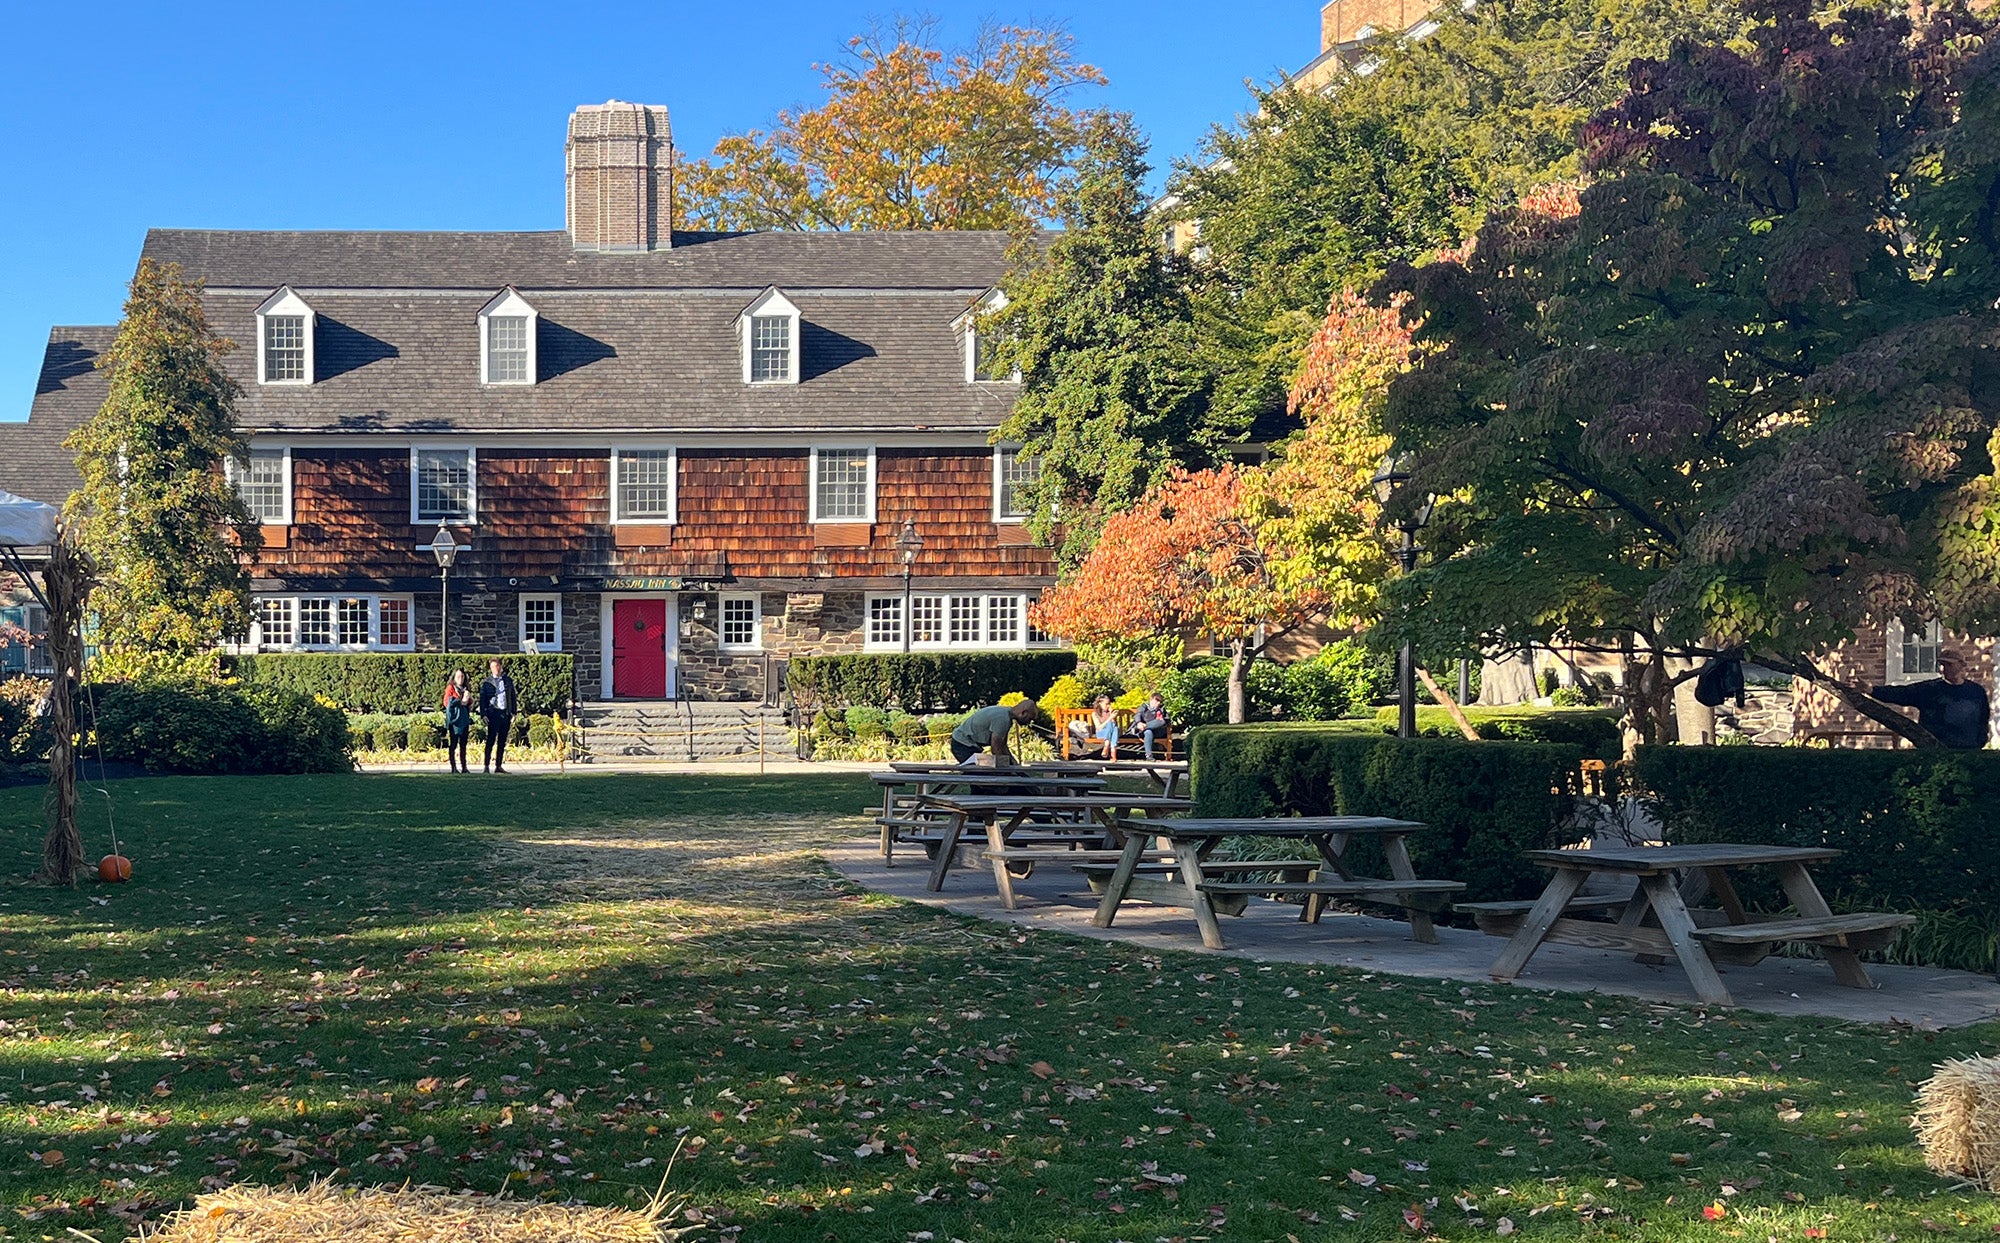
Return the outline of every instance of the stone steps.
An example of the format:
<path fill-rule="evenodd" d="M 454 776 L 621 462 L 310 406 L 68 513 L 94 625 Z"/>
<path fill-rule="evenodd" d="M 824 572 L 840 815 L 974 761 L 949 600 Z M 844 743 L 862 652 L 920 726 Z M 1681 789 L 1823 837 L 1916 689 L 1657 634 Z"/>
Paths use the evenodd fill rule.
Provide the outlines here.
<path fill-rule="evenodd" d="M 579 760 L 625 758 L 696 761 L 736 758 L 755 759 L 761 750 L 768 758 L 794 754 L 785 711 L 758 703 L 664 702 L 585 704 L 580 714 Z"/>

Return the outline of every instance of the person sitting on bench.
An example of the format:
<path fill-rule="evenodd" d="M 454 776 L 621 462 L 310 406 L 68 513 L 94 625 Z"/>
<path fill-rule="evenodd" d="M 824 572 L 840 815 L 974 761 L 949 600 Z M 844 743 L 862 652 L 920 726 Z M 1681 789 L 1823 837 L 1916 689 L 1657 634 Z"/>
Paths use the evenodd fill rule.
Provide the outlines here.
<path fill-rule="evenodd" d="M 1133 730 L 1143 738 L 1143 757 L 1148 760 L 1155 759 L 1156 740 L 1170 729 L 1159 692 L 1155 691 L 1136 712 L 1133 721 Z"/>
<path fill-rule="evenodd" d="M 1109 760 L 1116 759 L 1119 730 L 1116 712 L 1112 706 L 1112 699 L 1107 693 L 1096 696 L 1091 715 L 1087 720 L 1074 720 L 1068 725 L 1076 745 L 1086 755 L 1093 749 L 1100 751 L 1103 758 Z"/>

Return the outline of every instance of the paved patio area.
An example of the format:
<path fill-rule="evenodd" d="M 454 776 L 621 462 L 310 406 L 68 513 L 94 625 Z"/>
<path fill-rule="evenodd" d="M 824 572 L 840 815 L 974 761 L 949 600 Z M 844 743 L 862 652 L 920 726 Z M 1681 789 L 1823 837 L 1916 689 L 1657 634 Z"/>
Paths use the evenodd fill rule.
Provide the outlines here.
<path fill-rule="evenodd" d="M 1113 929 L 1096 929 L 1088 922 L 1097 902 L 1079 875 L 1069 868 L 1040 864 L 1030 878 L 1015 881 L 1021 907 L 1010 913 L 999 902 L 989 868 L 955 868 L 941 894 L 923 889 L 928 870 L 921 851 L 899 852 L 897 867 L 885 867 L 873 839 L 826 851 L 835 869 L 870 890 L 992 921 L 1172 950 L 1220 954 L 1253 960 L 1331 964 L 1398 975 L 1489 983 L 1487 970 L 1505 942 L 1476 932 L 1442 927 L 1438 946 L 1417 944 L 1405 923 L 1371 916 L 1328 913 L 1318 926 L 1299 923 L 1297 906 L 1253 899 L 1243 916 L 1222 920 L 1228 949 L 1204 950 L 1188 911 L 1133 902 L 1122 908 Z M 2000 984 L 1992 976 L 1929 968 L 1868 965 L 1878 989 L 1865 991 L 1839 987 L 1826 964 L 1816 959 L 1770 958 L 1754 967 L 1722 967 L 1723 979 L 1739 1006 L 1761 1012 L 1933 1029 L 2000 1019 Z M 1544 945 L 1516 983 L 1521 988 L 1615 994 L 1657 1002 L 1696 1005 L 1694 995 L 1679 965 L 1647 966 L 1626 955 L 1565 945 Z"/>

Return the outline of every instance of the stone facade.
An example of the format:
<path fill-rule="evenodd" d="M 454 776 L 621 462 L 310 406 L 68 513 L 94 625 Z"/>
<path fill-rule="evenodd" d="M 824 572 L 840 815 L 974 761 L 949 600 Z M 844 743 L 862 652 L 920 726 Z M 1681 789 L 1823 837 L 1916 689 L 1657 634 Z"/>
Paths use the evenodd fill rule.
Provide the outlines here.
<path fill-rule="evenodd" d="M 1713 710 L 1719 739 L 1735 735 L 1757 744 L 1780 745 L 1792 742 L 1795 730 L 1794 689 L 1758 686 L 1746 689 L 1744 707 L 1737 708 L 1732 699 Z"/>

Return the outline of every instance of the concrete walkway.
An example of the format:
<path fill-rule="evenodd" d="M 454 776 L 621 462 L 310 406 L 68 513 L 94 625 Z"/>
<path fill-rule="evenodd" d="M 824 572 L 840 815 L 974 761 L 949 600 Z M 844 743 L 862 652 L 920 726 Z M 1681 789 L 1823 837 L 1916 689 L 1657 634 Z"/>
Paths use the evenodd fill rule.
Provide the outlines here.
<path fill-rule="evenodd" d="M 955 869 L 941 894 L 924 890 L 929 867 L 920 850 L 898 852 L 896 867 L 885 867 L 873 840 L 829 849 L 825 856 L 845 877 L 871 890 L 993 921 L 1102 939 L 1115 939 L 1151 949 L 1223 954 L 1258 961 L 1330 964 L 1395 975 L 1489 983 L 1488 969 L 1505 942 L 1473 931 L 1442 928 L 1438 946 L 1413 942 L 1407 924 L 1373 916 L 1327 914 L 1318 926 L 1299 923 L 1297 906 L 1253 899 L 1242 917 L 1222 919 L 1227 950 L 1205 951 L 1187 910 L 1134 902 L 1124 905 L 1112 930 L 1089 925 L 1097 901 L 1074 870 L 1045 864 L 1014 885 L 1022 904 L 1012 913 L 1001 908 L 989 867 Z M 1740 1007 L 1774 1014 L 1821 1017 L 1870 1024 L 1906 1024 L 1926 1030 L 2000 1019 L 2000 983 L 1989 975 L 1938 969 L 1869 964 L 1868 971 L 1879 987 L 1871 992 L 1840 987 L 1822 961 L 1772 957 L 1754 967 L 1722 967 L 1723 980 Z M 1548 943 L 1539 950 L 1516 984 L 1531 989 L 1604 993 L 1684 1005 L 1698 1004 L 1678 964 L 1652 967 L 1616 953 Z"/>

